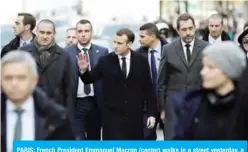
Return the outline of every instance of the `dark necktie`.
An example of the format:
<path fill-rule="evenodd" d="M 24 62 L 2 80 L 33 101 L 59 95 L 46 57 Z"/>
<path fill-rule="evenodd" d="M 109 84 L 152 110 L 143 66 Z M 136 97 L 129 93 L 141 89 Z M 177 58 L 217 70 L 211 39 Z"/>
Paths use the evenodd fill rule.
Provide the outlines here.
<path fill-rule="evenodd" d="M 122 57 L 121 60 L 122 58 L 122 68 L 121 68 L 124 76 L 126 79 L 127 73 L 126 61 L 126 57 Z"/>
<path fill-rule="evenodd" d="M 90 84 L 84 84 L 84 91 L 86 95 L 89 95 L 91 91 L 91 89 Z M 88 49 L 86 48 L 81 49 L 84 51 L 84 54 L 86 58 L 87 63 L 89 63 Z"/>
<path fill-rule="evenodd" d="M 25 42 L 24 41 L 23 46 L 27 45 L 27 42 Z"/>
<path fill-rule="evenodd" d="M 24 111 L 23 109 L 17 108 L 19 109 L 15 109 L 15 113 L 17 114 L 17 119 L 14 130 L 14 138 L 12 139 L 17 140 L 21 140 L 22 132 L 22 119 L 21 121 L 22 115 Z"/>
<path fill-rule="evenodd" d="M 185 45 L 186 49 L 187 61 L 189 65 L 191 58 L 190 45 L 191 44 L 187 44 Z"/>
<path fill-rule="evenodd" d="M 155 92 L 155 96 L 157 93 L 157 71 L 156 62 L 155 55 L 154 54 L 155 50 L 151 50 L 151 56 L 150 60 L 151 68 L 152 77 L 153 87 Z"/>

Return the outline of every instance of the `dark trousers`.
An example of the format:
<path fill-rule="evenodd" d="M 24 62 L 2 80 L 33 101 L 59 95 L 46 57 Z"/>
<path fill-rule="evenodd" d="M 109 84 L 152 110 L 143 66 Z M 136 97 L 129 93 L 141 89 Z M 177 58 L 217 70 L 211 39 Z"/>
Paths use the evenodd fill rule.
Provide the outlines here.
<path fill-rule="evenodd" d="M 159 115 L 156 119 L 155 126 L 151 129 L 147 128 L 147 121 L 148 117 L 145 111 L 143 118 L 144 118 L 144 131 L 143 129 L 144 133 L 144 140 L 156 140 L 157 138 L 156 130 L 159 120 Z"/>
<path fill-rule="evenodd" d="M 81 139 L 94 140 L 100 140 L 101 138 L 101 117 L 100 110 L 95 97 L 86 97 L 84 98 L 77 98 L 76 103 L 76 119 Z"/>

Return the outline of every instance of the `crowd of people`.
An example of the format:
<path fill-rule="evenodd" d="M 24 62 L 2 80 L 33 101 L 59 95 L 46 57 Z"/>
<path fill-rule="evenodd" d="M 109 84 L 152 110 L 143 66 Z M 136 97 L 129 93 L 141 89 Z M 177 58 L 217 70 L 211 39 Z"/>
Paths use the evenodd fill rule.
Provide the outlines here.
<path fill-rule="evenodd" d="M 158 123 L 164 124 L 163 132 L 165 140 L 173 140 L 182 139 L 186 140 L 227 139 L 248 139 L 247 122 L 247 96 L 248 84 L 245 79 L 248 74 L 247 62 L 248 42 L 248 23 L 244 25 L 244 31 L 238 38 L 239 46 L 234 43 L 224 31 L 222 17 L 218 14 L 210 15 L 208 22 L 208 31 L 201 40 L 196 35 L 195 19 L 188 13 L 181 14 L 177 19 L 177 31 L 180 37 L 172 41 L 167 40 L 166 27 L 155 23 L 146 23 L 140 27 L 139 36 L 140 47 L 133 51 L 131 47 L 136 35 L 128 28 L 118 29 L 113 39 L 114 52 L 109 52 L 107 48 L 92 43 L 92 36 L 93 28 L 91 22 L 86 19 L 79 20 L 74 27 L 67 30 L 67 46 L 63 49 L 55 42 L 56 28 L 54 22 L 48 19 L 43 19 L 36 24 L 34 16 L 28 13 L 19 13 L 14 21 L 13 28 L 16 37 L 3 47 L 1 54 L 1 151 L 12 151 L 13 140 L 157 140 L 156 130 Z"/>

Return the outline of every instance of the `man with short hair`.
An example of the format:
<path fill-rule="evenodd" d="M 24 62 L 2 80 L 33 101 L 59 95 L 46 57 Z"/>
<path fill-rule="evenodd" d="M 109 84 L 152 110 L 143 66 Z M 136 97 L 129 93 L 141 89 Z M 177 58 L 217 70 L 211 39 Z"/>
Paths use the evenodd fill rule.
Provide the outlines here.
<path fill-rule="evenodd" d="M 146 23 L 140 27 L 140 39 L 139 39 L 141 47 L 137 49 L 137 53 L 138 52 L 146 57 L 149 64 L 151 74 L 152 78 L 153 87 L 155 91 L 154 94 L 157 95 L 157 78 L 159 66 L 160 58 L 161 60 L 162 50 L 163 52 L 162 47 L 167 44 L 167 41 L 163 38 L 160 35 L 160 33 L 156 25 L 152 23 Z M 152 129 L 147 129 L 146 125 L 144 128 L 144 138 L 147 140 L 156 140 L 157 136 L 156 135 L 156 126 L 160 118 L 159 119 L 159 114 L 157 119 L 155 127 Z M 144 109 L 144 113 L 146 119 L 147 116 L 146 115 L 146 109 Z"/>
<path fill-rule="evenodd" d="M 103 91 L 101 85 L 101 81 L 98 81 L 92 84 L 88 85 L 84 84 L 78 75 L 79 69 L 77 65 L 77 60 L 76 56 L 80 53 L 86 54 L 88 58 L 90 64 L 89 68 L 94 68 L 97 64 L 100 58 L 108 54 L 108 49 L 98 45 L 92 43 L 93 29 L 91 22 L 88 20 L 84 19 L 79 21 L 76 25 L 76 29 L 75 34 L 78 41 L 77 43 L 67 47 L 65 50 L 69 55 L 72 61 L 72 66 L 76 82 L 75 88 L 76 94 L 74 97 L 76 101 L 75 111 L 77 128 L 79 129 L 78 135 L 83 139 L 94 140 L 101 140 L 101 124 L 102 126 L 101 119 L 100 108 L 103 98 Z"/>
<path fill-rule="evenodd" d="M 231 39 L 227 33 L 223 30 L 223 18 L 218 14 L 215 14 L 211 15 L 208 21 L 208 29 L 207 33 L 203 36 L 203 40 L 206 41 L 207 41 L 211 44 L 217 42 L 227 41 L 231 40 Z"/>
<path fill-rule="evenodd" d="M 34 32 L 33 34 L 32 32 L 34 29 L 36 25 L 36 20 L 34 16 L 28 13 L 18 13 L 18 14 L 13 25 L 13 27 L 14 33 L 16 37 L 3 47 L 1 53 L 1 57 L 2 57 L 7 53 L 18 48 L 28 44 L 34 40 L 35 36 Z"/>
<path fill-rule="evenodd" d="M 173 109 L 173 105 L 169 105 L 170 102 L 166 102 L 172 94 L 185 90 L 187 91 L 200 89 L 201 83 L 200 71 L 202 67 L 201 54 L 202 50 L 209 44 L 203 40 L 199 40 L 195 35 L 196 30 L 195 25 L 195 20 L 190 14 L 186 13 L 180 15 L 177 20 L 177 29 L 181 39 L 176 40 L 171 43 L 164 46 L 159 68 L 158 81 L 158 94 L 159 108 L 161 112 L 161 119 L 165 121 L 165 139 L 172 139 L 174 136 L 173 124 L 176 118 Z"/>
<path fill-rule="evenodd" d="M 66 47 L 70 46 L 74 44 L 77 44 L 78 41 L 76 35 L 76 28 L 69 28 L 68 30 L 67 28 L 66 35 Z"/>
<path fill-rule="evenodd" d="M 104 97 L 102 105 L 103 136 L 103 140 L 140 140 L 144 139 L 143 130 L 143 111 L 145 100 L 147 103 L 147 113 L 148 117 L 147 122 L 147 127 L 151 129 L 155 124 L 155 118 L 157 113 L 156 108 L 156 99 L 153 90 L 149 66 L 147 59 L 138 53 L 131 50 L 131 46 L 135 38 L 134 33 L 130 30 L 125 28 L 117 31 L 117 32 L 114 38 L 114 47 L 115 51 L 101 58 L 100 59 L 95 67 L 89 70 L 89 64 L 85 55 L 81 54 L 78 55 L 78 64 L 80 71 L 80 77 L 85 84 L 89 84 L 94 82 L 97 80 L 102 80 L 103 85 L 103 95 Z"/>
<path fill-rule="evenodd" d="M 32 57 L 30 53 L 23 51 L 17 50 L 13 50 L 4 56 L 1 61 L 1 86 L 2 90 L 1 95 L 1 152 L 8 152 L 15 151 L 12 146 L 14 140 L 74 140 L 75 138 L 73 133 L 71 127 L 66 111 L 63 107 L 52 100 L 40 89 L 36 88 L 38 81 L 39 77 L 35 61 Z"/>
<path fill-rule="evenodd" d="M 40 77 L 38 84 L 38 86 L 46 92 L 49 97 L 54 99 L 58 103 L 66 107 L 69 113 L 72 120 L 74 120 L 74 104 L 75 100 L 74 97 L 76 93 L 75 89 L 75 81 L 73 76 L 72 65 L 71 60 L 69 56 L 64 50 L 64 49 L 57 45 L 55 41 L 55 36 L 56 32 L 54 23 L 48 19 L 44 19 L 39 22 L 37 26 L 36 37 L 33 42 L 19 49 L 23 50 L 31 53 L 35 59 L 37 64 L 38 70 Z"/>

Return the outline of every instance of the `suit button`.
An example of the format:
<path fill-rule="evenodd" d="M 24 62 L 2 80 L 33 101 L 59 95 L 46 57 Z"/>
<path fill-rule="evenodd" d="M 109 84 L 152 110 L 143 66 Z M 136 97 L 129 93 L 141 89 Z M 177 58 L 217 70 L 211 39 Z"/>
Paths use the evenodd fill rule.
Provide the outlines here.
<path fill-rule="evenodd" d="M 199 123 L 199 120 L 196 116 L 194 119 L 194 123 L 197 124 Z"/>
<path fill-rule="evenodd" d="M 127 100 L 125 100 L 125 104 L 127 104 Z"/>

